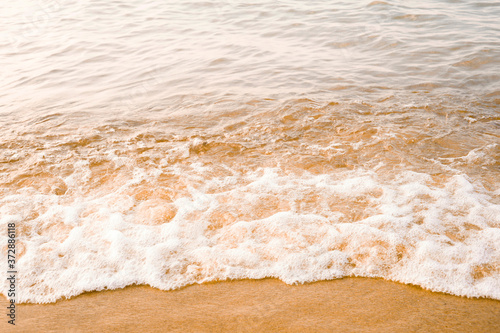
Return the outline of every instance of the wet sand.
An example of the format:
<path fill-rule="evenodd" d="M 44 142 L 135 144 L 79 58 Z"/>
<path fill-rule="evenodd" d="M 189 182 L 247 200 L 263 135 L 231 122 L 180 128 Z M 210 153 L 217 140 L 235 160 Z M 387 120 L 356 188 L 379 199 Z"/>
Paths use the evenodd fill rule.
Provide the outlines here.
<path fill-rule="evenodd" d="M 17 310 L 17 325 L 14 329 L 3 320 L 0 326 L 2 332 L 45 332 L 49 331 L 150 332 L 306 332 L 350 332 L 500 332 L 500 301 L 488 299 L 471 299 L 426 291 L 418 287 L 400 284 L 379 279 L 357 278 L 347 278 L 338 280 L 291 286 L 274 279 L 221 282 L 190 286 L 179 290 L 167 292 L 144 286 L 133 286 L 118 290 L 86 293 L 68 300 L 62 300 L 52 304 L 21 304 Z M 1 307 L 5 309 L 6 299 L 1 297 Z"/>

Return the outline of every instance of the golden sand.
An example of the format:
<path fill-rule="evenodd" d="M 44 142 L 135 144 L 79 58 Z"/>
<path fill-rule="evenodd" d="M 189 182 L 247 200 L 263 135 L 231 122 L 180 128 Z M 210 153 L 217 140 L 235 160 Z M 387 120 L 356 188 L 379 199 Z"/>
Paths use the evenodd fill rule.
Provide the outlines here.
<path fill-rule="evenodd" d="M 500 332 L 500 301 L 488 299 L 470 299 L 427 291 L 417 287 L 377 279 L 359 278 L 347 278 L 338 280 L 291 286 L 275 279 L 230 281 L 188 286 L 180 290 L 164 292 L 147 286 L 133 286 L 118 290 L 86 293 L 68 300 L 62 300 L 52 304 L 20 304 L 17 309 L 16 327 L 7 324 L 7 319 L 2 320 L 0 327 L 2 332 L 46 332 L 50 331 L 95 332 L 326 332 Z M 5 309 L 6 299 L 1 298 L 1 307 Z"/>

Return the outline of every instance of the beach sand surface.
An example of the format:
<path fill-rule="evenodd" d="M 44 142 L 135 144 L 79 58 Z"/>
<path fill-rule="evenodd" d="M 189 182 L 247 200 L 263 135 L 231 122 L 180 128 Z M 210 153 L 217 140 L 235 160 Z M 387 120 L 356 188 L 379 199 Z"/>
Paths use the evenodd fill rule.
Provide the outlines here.
<path fill-rule="evenodd" d="M 1 332 L 83 332 L 87 331 L 102 332 L 264 332 L 500 332 L 500 302 L 492 299 L 471 299 L 427 291 L 419 287 L 391 282 L 380 279 L 358 278 L 347 278 L 292 286 L 275 279 L 230 281 L 193 285 L 174 291 L 163 291 L 147 286 L 132 286 L 122 289 L 86 293 L 70 299 L 66 299 L 50 304 L 18 304 L 15 328 L 4 319 L 0 325 Z M 1 306 L 5 309 L 6 299 L 1 297 Z"/>

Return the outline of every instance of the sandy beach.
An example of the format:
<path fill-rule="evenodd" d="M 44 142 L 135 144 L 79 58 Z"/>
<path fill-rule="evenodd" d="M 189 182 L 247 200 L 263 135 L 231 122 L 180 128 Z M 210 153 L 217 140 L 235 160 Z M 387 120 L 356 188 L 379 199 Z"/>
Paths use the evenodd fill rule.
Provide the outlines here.
<path fill-rule="evenodd" d="M 68 300 L 62 300 L 52 304 L 22 304 L 18 306 L 17 325 L 14 329 L 3 320 L 1 326 L 1 332 L 35 332 L 64 331 L 79 332 L 88 331 L 111 332 L 115 331 L 126 332 L 282 332 L 479 332 L 498 332 L 500 328 L 500 301 L 488 299 L 471 299 L 426 291 L 421 288 L 377 279 L 355 278 L 337 280 L 290 286 L 276 279 L 231 281 L 189 286 L 180 290 L 165 292 L 146 286 L 134 286 L 119 290 L 86 293 Z M 2 298 L 2 309 L 6 298 Z"/>

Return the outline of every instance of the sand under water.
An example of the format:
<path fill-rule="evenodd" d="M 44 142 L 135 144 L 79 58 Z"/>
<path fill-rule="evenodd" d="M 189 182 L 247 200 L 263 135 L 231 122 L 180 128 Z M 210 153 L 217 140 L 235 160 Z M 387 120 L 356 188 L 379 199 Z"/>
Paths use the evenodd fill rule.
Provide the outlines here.
<path fill-rule="evenodd" d="M 265 112 L 260 108 L 250 114 L 223 118 L 205 115 L 159 121 L 145 120 L 113 121 L 114 125 L 54 124 L 56 118 L 3 135 L 1 218 L 3 226 L 16 223 L 19 302 L 51 302 L 87 291 L 120 288 L 133 284 L 145 284 L 165 290 L 213 280 L 276 277 L 289 284 L 353 276 L 376 277 L 418 285 L 428 289 L 462 296 L 500 298 L 500 216 L 498 119 L 495 108 L 440 114 L 437 107 L 409 106 L 393 109 L 374 105 L 354 106 L 352 102 L 323 104 L 301 99 Z M 7 248 L 7 233 L 2 237 L 4 256 Z"/>
<path fill-rule="evenodd" d="M 167 332 L 369 332 L 497 332 L 500 328 L 500 302 L 489 299 L 471 299 L 426 291 L 418 287 L 389 282 L 379 279 L 350 278 L 292 286 L 274 279 L 222 282 L 194 285 L 175 291 L 164 292 L 145 286 L 133 286 L 118 290 L 86 293 L 69 300 L 63 300 L 47 305 L 21 305 L 18 309 L 18 326 L 14 329 L 5 323 L 1 323 L 2 332 L 25 332 L 56 331 L 87 332 L 91 331 L 108 332 Z M 5 303 L 2 298 L 1 307 Z"/>

